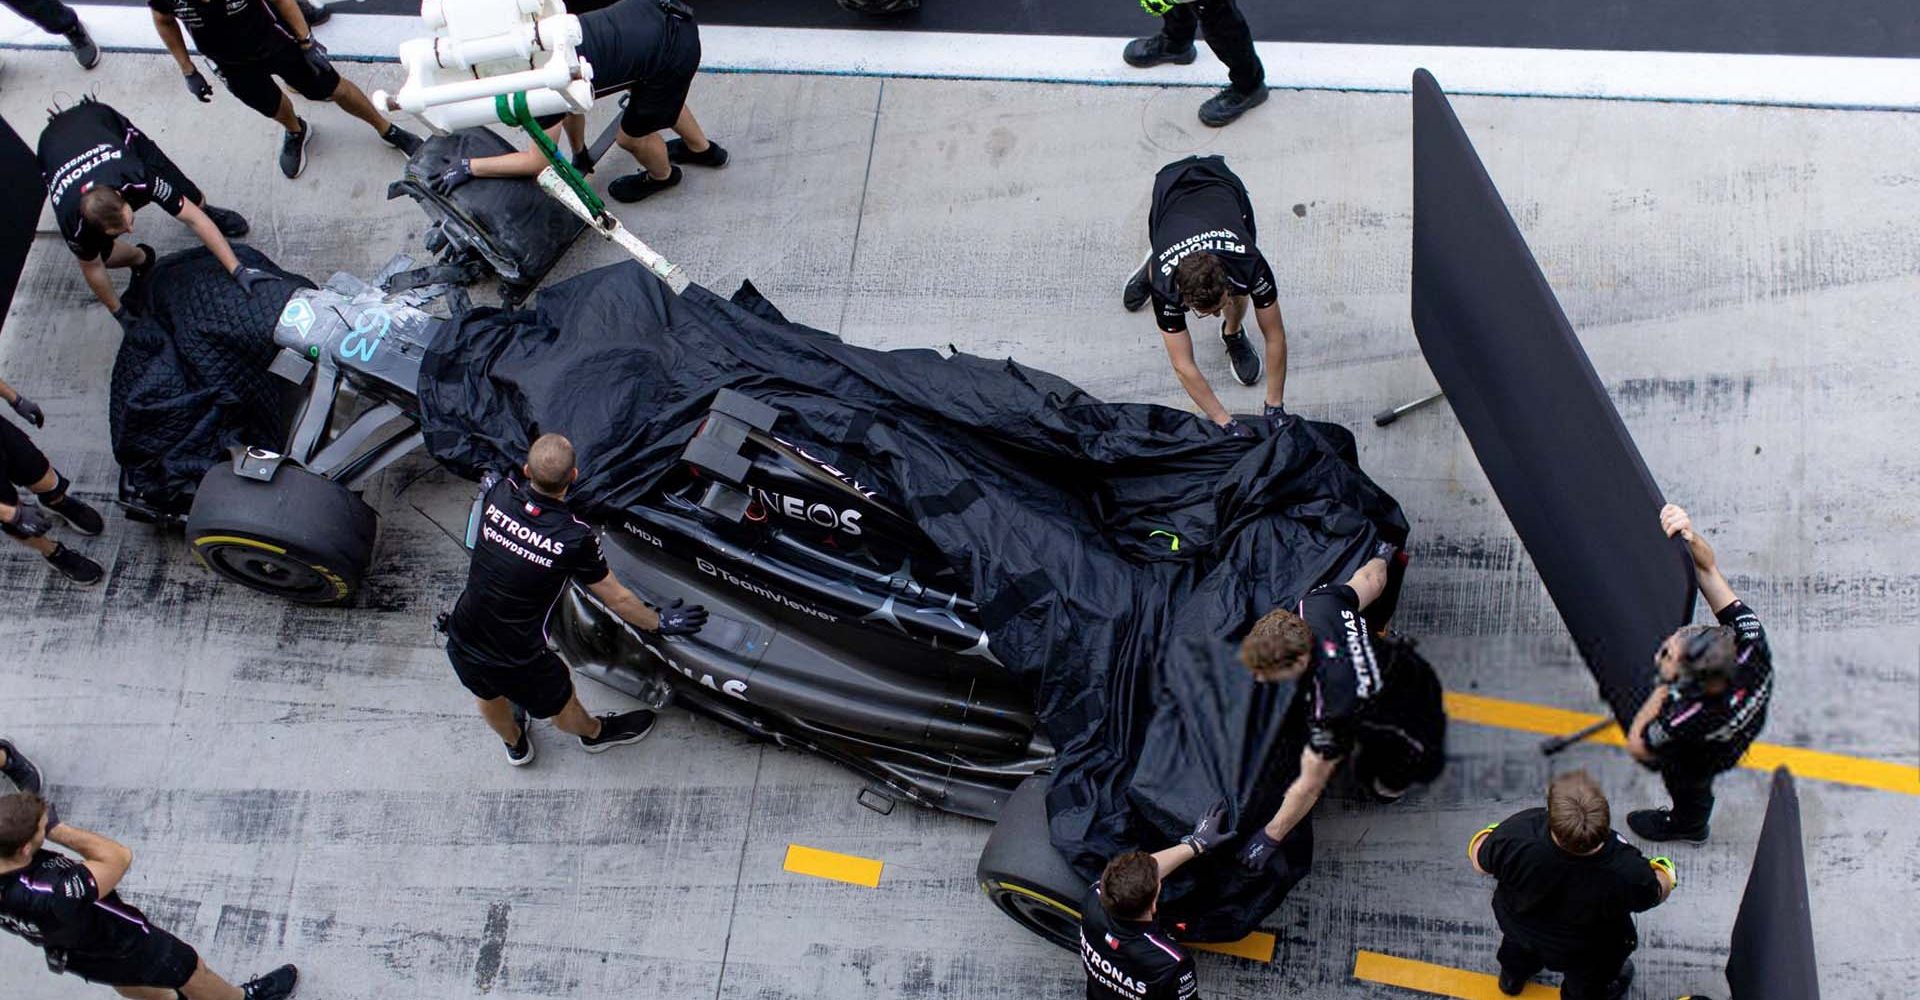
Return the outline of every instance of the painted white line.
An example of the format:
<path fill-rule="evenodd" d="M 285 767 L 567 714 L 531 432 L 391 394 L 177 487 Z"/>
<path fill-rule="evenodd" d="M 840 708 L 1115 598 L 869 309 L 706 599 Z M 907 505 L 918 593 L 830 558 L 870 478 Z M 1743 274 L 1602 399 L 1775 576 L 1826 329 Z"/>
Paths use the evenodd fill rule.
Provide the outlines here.
<path fill-rule="evenodd" d="M 1258 45 L 1272 87 L 1293 89 L 1407 92 L 1414 68 L 1431 69 L 1451 93 L 1907 110 L 1920 110 L 1920 59 L 1263 42 Z M 714 24 L 702 28 L 705 71 L 787 73 L 1027 81 L 1085 84 L 1215 87 L 1225 85 L 1225 70 L 1207 53 L 1192 66 L 1133 70 L 1119 60 L 1123 39 L 825 29 L 745 28 Z M 398 42 L 421 31 L 416 17 L 338 13 L 318 33 L 337 57 L 391 62 Z M 159 51 L 147 8 L 81 4 L 77 8 L 102 44 L 111 49 Z M 58 47 L 64 44 L 6 10 L 0 10 L 0 47 Z"/>

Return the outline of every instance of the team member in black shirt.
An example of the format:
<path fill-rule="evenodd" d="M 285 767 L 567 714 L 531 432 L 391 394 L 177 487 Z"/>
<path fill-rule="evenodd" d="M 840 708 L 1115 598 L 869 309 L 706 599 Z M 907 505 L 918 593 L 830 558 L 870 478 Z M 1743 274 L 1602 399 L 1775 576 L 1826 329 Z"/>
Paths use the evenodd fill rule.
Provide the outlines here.
<path fill-rule="evenodd" d="M 1545 968 L 1563 972 L 1563 1000 L 1617 1000 L 1625 996 L 1634 974 L 1629 957 L 1639 944 L 1632 916 L 1664 902 L 1676 883 L 1675 869 L 1668 858 L 1647 858 L 1610 829 L 1609 804 L 1599 787 L 1583 770 L 1557 776 L 1549 786 L 1547 807 L 1527 809 L 1478 832 L 1469 844 L 1469 858 L 1475 870 L 1498 879 L 1492 906 L 1504 937 L 1499 950 L 1499 988 L 1507 995 L 1520 995 L 1527 981 Z"/>
<path fill-rule="evenodd" d="M 568 668 L 547 646 L 547 623 L 571 581 L 584 586 L 612 612 L 640 629 L 669 637 L 696 633 L 708 617 L 700 606 L 658 612 L 633 594 L 608 570 L 594 530 L 572 514 L 564 498 L 578 474 L 571 444 L 559 434 L 545 434 L 534 442 L 519 476 L 504 476 L 485 493 L 466 587 L 446 624 L 448 654 L 457 675 L 478 701 L 482 716 L 506 744 L 509 762 L 519 767 L 534 759 L 527 717 L 551 719 L 559 729 L 579 737 L 582 747 L 593 753 L 644 739 L 654 723 L 654 713 L 645 711 L 590 717 L 577 699 Z"/>
<path fill-rule="evenodd" d="M 596 97 L 625 91 L 629 97 L 616 134 L 616 143 L 646 169 L 614 179 L 606 188 L 609 196 L 620 202 L 636 202 L 681 182 L 680 163 L 719 169 L 728 162 L 729 153 L 707 137 L 685 102 L 701 56 L 698 30 L 690 9 L 678 0 L 620 0 L 612 5 L 578 14 L 583 37 L 578 52 L 593 67 Z M 443 194 L 476 177 L 536 176 L 548 163 L 537 149 L 457 162 L 432 183 Z M 574 165 L 586 173 L 594 168 L 586 148 L 583 116 L 545 117 L 538 122 L 556 140 L 563 125 L 574 153 Z M 668 143 L 657 133 L 671 128 L 679 137 Z"/>
<path fill-rule="evenodd" d="M 1655 653 L 1657 683 L 1628 731 L 1628 751 L 1638 760 L 1659 770 L 1672 798 L 1672 809 L 1635 810 L 1628 815 L 1628 826 L 1645 840 L 1705 842 L 1714 801 L 1712 785 L 1717 774 L 1735 766 L 1765 725 L 1773 687 L 1773 671 L 1766 633 L 1756 614 L 1739 600 L 1719 569 L 1714 552 L 1683 509 L 1670 503 L 1661 512 L 1662 527 L 1668 536 L 1680 536 L 1689 544 L 1699 587 L 1720 625 L 1686 625 L 1665 640 Z"/>
<path fill-rule="evenodd" d="M 1290 784 L 1275 815 L 1247 838 L 1238 858 L 1247 869 L 1264 870 L 1292 829 L 1311 812 L 1342 760 L 1353 752 L 1359 731 L 1358 720 L 1382 689 L 1382 676 L 1363 611 L 1385 591 L 1393 549 L 1385 544 L 1342 585 L 1315 587 L 1291 611 L 1278 607 L 1257 621 L 1241 644 L 1240 657 L 1257 682 L 1289 681 L 1309 677 L 1300 694 L 1310 699 L 1307 745 L 1302 752 L 1298 774 Z"/>
<path fill-rule="evenodd" d="M 1087 1000 L 1198 1000 L 1196 969 L 1190 956 L 1168 938 L 1155 919 L 1162 881 L 1186 862 L 1223 843 L 1230 835 L 1222 829 L 1223 812 L 1217 811 L 1203 819 L 1175 845 L 1152 854 L 1134 850 L 1113 858 L 1081 902 L 1080 950 L 1087 979 Z"/>
<path fill-rule="evenodd" d="M 1268 98 L 1268 89 L 1264 82 L 1264 68 L 1256 52 L 1252 32 L 1234 0 L 1141 0 L 1142 7 L 1163 19 L 1160 33 L 1128 42 L 1122 58 L 1131 66 L 1145 68 L 1163 63 L 1190 64 L 1195 60 L 1194 40 L 1197 32 L 1203 30 L 1209 47 L 1229 69 L 1231 84 L 1203 103 L 1199 111 L 1200 120 L 1210 127 L 1223 127 Z"/>
<path fill-rule="evenodd" d="M 73 582 L 86 587 L 99 582 L 105 574 L 101 567 L 87 557 L 45 537 L 54 525 L 40 510 L 50 511 L 79 533 L 95 537 L 103 531 L 104 521 L 97 511 L 70 493 L 71 481 L 57 471 L 23 431 L 8 420 L 0 419 L 0 531 L 45 558 L 52 566 Z M 0 399 L 6 399 L 19 414 L 37 427 L 43 426 L 45 418 L 41 408 L 0 379 Z M 19 488 L 31 490 L 39 501 L 39 511 L 22 503 Z"/>
<path fill-rule="evenodd" d="M 51 116 L 39 139 L 37 153 L 55 219 L 91 290 L 123 326 L 131 321 L 107 274 L 107 268 L 132 268 L 137 272 L 154 264 L 153 248 L 118 240 L 134 230 L 134 212 L 149 204 L 157 204 L 195 233 L 232 276 L 248 290 L 270 276 L 239 263 L 226 239 L 246 235 L 249 223 L 237 212 L 208 205 L 199 190 L 150 138 L 109 105 L 88 98 Z"/>
<path fill-rule="evenodd" d="M 1287 345 L 1272 269 L 1255 244 L 1255 217 L 1244 185 L 1219 156 L 1195 156 L 1166 165 L 1156 176 L 1149 218 L 1150 255 L 1127 283 L 1122 303 L 1131 312 L 1152 300 L 1158 325 L 1178 379 L 1205 415 L 1233 437 L 1252 437 L 1254 432 L 1232 418 L 1197 367 L 1185 316 L 1189 309 L 1205 317 L 1223 316 L 1221 335 L 1235 379 L 1248 387 L 1260 380 L 1263 360 L 1243 330 L 1243 319 L 1250 299 L 1267 355 L 1266 417 L 1276 426 L 1287 418 L 1284 409 Z"/>
<path fill-rule="evenodd" d="M 410 156 L 421 144 L 420 138 L 386 119 L 355 83 L 340 76 L 326 57 L 325 50 L 312 36 L 310 22 L 294 0 L 255 0 L 148 0 L 157 32 L 182 73 L 189 91 L 203 103 L 212 100 L 212 88 L 189 58 L 181 30 L 183 23 L 201 54 L 210 60 L 232 94 L 248 106 L 286 129 L 278 164 L 287 178 L 297 178 L 304 169 L 313 131 L 309 123 L 296 115 L 290 100 L 275 81 L 275 77 L 309 100 L 332 102 L 372 127 L 386 142 Z"/>
<path fill-rule="evenodd" d="M 292 995 L 299 979 L 295 966 L 286 965 L 236 988 L 206 966 L 192 947 L 149 921 L 144 914 L 119 896 L 117 889 L 133 861 L 130 850 L 109 838 L 58 821 L 38 794 L 23 792 L 0 797 L 0 927 L 43 949 L 49 968 L 114 988 L 123 996 L 144 1000 L 174 1000 L 176 994 L 190 1000 L 281 1000 Z M 47 842 L 66 848 L 79 858 L 47 849 Z"/>

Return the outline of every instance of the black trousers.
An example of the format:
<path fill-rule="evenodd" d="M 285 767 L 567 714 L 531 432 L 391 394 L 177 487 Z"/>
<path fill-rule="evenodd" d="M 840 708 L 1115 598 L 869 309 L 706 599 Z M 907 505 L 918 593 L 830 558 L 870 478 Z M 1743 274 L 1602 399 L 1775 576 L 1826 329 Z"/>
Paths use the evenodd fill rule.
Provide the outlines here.
<path fill-rule="evenodd" d="M 1696 765 L 1664 764 L 1661 768 L 1661 775 L 1672 800 L 1670 822 L 1673 829 L 1688 832 L 1707 829 L 1715 800 L 1712 787 L 1717 771 Z"/>
<path fill-rule="evenodd" d="M 1580 956 L 1578 960 L 1553 962 L 1552 969 L 1563 974 L 1561 993 L 1562 1000 L 1624 1000 L 1631 984 L 1631 975 L 1625 975 L 1625 959 L 1608 956 Z M 1548 961 L 1539 954 L 1511 937 L 1503 937 L 1497 956 L 1501 969 L 1508 974 L 1527 980 L 1550 966 Z"/>
<path fill-rule="evenodd" d="M 1174 50 L 1185 49 L 1193 44 L 1197 31 L 1204 31 L 1206 42 L 1218 58 L 1229 68 L 1231 86 L 1243 93 L 1250 92 L 1264 83 L 1264 68 L 1256 52 L 1252 32 L 1234 0 L 1193 0 L 1193 2 L 1176 4 L 1163 18 L 1162 34 Z"/>
<path fill-rule="evenodd" d="M 0 0 L 7 6 L 48 33 L 64 35 L 81 27 L 76 11 L 60 0 Z"/>

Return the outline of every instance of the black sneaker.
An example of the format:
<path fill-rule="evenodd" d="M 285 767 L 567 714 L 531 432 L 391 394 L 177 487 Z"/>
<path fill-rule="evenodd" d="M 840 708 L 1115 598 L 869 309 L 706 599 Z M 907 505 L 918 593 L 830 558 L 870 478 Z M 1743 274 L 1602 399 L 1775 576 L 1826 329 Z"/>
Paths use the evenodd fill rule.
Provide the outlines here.
<path fill-rule="evenodd" d="M 91 70 L 100 62 L 101 51 L 83 24 L 79 24 L 71 31 L 64 34 L 71 48 L 74 57 L 83 70 Z"/>
<path fill-rule="evenodd" d="M 1271 431 L 1278 433 L 1284 430 L 1293 420 L 1293 416 L 1286 411 L 1283 405 L 1263 404 L 1263 417 L 1267 422 Z"/>
<path fill-rule="evenodd" d="M 1243 93 L 1230 86 L 1221 90 L 1213 97 L 1204 102 L 1199 111 L 1199 117 L 1202 123 L 1211 127 L 1222 127 L 1233 122 L 1247 111 L 1265 102 L 1269 94 L 1268 86 L 1262 84 L 1252 91 Z"/>
<path fill-rule="evenodd" d="M 313 136 L 313 128 L 304 118 L 296 118 L 300 127 L 298 131 L 285 133 L 279 157 L 279 166 L 285 176 L 290 180 L 299 177 L 304 170 L 307 160 L 307 148 Z"/>
<path fill-rule="evenodd" d="M 727 150 L 718 143 L 710 141 L 707 149 L 699 153 L 695 153 L 689 150 L 684 140 L 680 138 L 674 138 L 666 142 L 670 162 L 677 164 L 688 164 L 711 168 L 725 167 L 730 158 Z"/>
<path fill-rule="evenodd" d="M 19 791 L 39 794 L 43 788 L 42 777 L 38 769 L 28 758 L 23 755 L 11 741 L 0 739 L 0 751 L 4 751 L 6 762 L 0 769 L 0 773 L 10 780 Z"/>
<path fill-rule="evenodd" d="M 1163 33 L 1148 37 L 1133 39 L 1123 49 L 1123 60 L 1129 65 L 1138 68 L 1145 68 L 1164 63 L 1184 65 L 1193 63 L 1197 55 L 1195 48 L 1191 43 L 1181 50 L 1172 49 Z"/>
<path fill-rule="evenodd" d="M 1246 333 L 1243 329 L 1230 334 L 1223 332 L 1222 340 L 1227 352 L 1234 378 L 1244 386 L 1252 386 L 1258 383 L 1263 373 L 1263 363 L 1260 353 L 1251 343 Z"/>
<path fill-rule="evenodd" d="M 682 170 L 677 166 L 672 166 L 669 178 L 662 180 L 655 179 L 644 170 L 615 179 L 608 185 L 607 192 L 615 200 L 625 203 L 638 202 L 660 191 L 676 186 L 682 180 Z"/>
<path fill-rule="evenodd" d="M 248 981 L 241 986 L 244 1000 L 285 1000 L 292 997 L 297 989 L 299 977 L 297 968 L 292 964 L 286 964 L 268 973 Z"/>
<path fill-rule="evenodd" d="M 1606 987 L 1606 995 L 1612 1000 L 1624 1000 L 1627 996 L 1636 974 L 1634 963 L 1629 959 L 1624 962 L 1620 971 L 1613 981 Z"/>
<path fill-rule="evenodd" d="M 419 150 L 423 143 L 423 138 L 405 129 L 394 123 L 390 123 L 389 127 L 380 135 L 383 140 L 409 157 Z"/>
<path fill-rule="evenodd" d="M 71 581 L 80 586 L 91 586 L 100 582 L 104 576 L 103 568 L 85 556 L 68 548 L 63 544 L 57 544 L 53 553 L 46 556 L 46 560 Z"/>
<path fill-rule="evenodd" d="M 1519 996 L 1524 990 L 1530 977 L 1522 976 L 1510 972 L 1503 967 L 1499 970 L 1498 983 L 1498 988 L 1505 996 Z"/>
<path fill-rule="evenodd" d="M 602 727 L 599 736 L 591 738 L 579 737 L 582 748 L 591 753 L 599 753 L 611 748 L 636 743 L 644 739 L 654 726 L 656 714 L 649 710 L 637 710 L 631 712 L 599 716 Z"/>
<path fill-rule="evenodd" d="M 1704 844 L 1708 840 L 1709 828 L 1703 825 L 1696 830 L 1676 830 L 1672 824 L 1670 809 L 1633 810 L 1627 817 L 1630 829 L 1642 839 L 1655 842 L 1681 842 L 1694 845 Z"/>
<path fill-rule="evenodd" d="M 593 172 L 596 162 L 591 149 L 581 149 L 574 152 L 571 159 L 571 164 L 575 170 L 584 176 L 589 175 Z"/>
<path fill-rule="evenodd" d="M 1135 312 L 1141 309 L 1151 297 L 1151 286 L 1148 268 L 1151 261 L 1151 251 L 1146 259 L 1128 279 L 1123 292 L 1123 307 L 1130 312 Z"/>
<path fill-rule="evenodd" d="M 250 231 L 250 224 L 246 218 L 237 211 L 209 205 L 201 205 L 202 210 L 216 226 L 223 235 L 229 238 L 238 238 L 246 236 Z"/>
<path fill-rule="evenodd" d="M 70 491 L 57 502 L 41 500 L 41 507 L 58 515 L 75 531 L 85 536 L 98 536 L 104 528 L 103 518 L 98 511 L 72 495 Z"/>
<path fill-rule="evenodd" d="M 332 13 L 329 5 L 317 5 L 305 0 L 297 0 L 298 7 L 310 28 L 319 26 L 330 20 Z"/>
<path fill-rule="evenodd" d="M 521 733 L 518 743 L 506 745 L 506 751 L 509 763 L 516 767 L 525 766 L 533 762 L 535 754 L 531 738 L 529 718 L 525 710 L 515 706 L 513 718 Z"/>

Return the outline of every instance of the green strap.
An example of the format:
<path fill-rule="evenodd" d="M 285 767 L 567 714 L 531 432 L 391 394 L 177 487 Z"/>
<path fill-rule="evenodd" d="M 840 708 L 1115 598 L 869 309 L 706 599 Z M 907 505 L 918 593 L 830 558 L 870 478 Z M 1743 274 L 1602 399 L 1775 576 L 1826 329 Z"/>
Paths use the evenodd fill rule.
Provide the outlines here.
<path fill-rule="evenodd" d="M 496 114 L 503 124 L 525 130 L 556 172 L 595 218 L 604 218 L 607 214 L 605 204 L 571 162 L 561 157 L 557 146 L 540 126 L 530 111 L 525 91 L 496 96 Z"/>
<path fill-rule="evenodd" d="M 1170 551 L 1174 552 L 1178 552 L 1180 548 L 1180 538 L 1175 534 L 1165 530 L 1155 530 L 1149 533 L 1149 538 L 1164 536 L 1171 539 Z"/>

